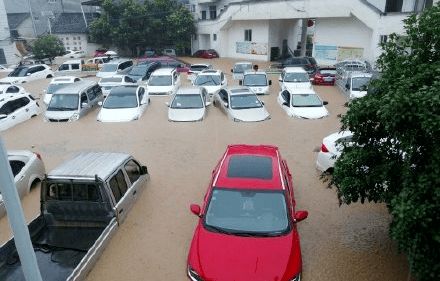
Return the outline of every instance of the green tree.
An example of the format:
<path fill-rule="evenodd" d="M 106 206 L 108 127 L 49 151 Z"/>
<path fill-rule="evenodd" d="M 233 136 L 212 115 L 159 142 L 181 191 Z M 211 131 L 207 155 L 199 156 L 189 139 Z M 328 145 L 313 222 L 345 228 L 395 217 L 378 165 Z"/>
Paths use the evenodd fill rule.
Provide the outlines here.
<path fill-rule="evenodd" d="M 156 48 L 162 48 L 170 46 L 174 46 L 182 50 L 190 46 L 190 41 L 191 35 L 195 33 L 195 25 L 193 17 L 189 11 L 175 0 L 159 0 L 145 1 L 142 5 L 138 1 L 130 0 L 123 0 L 119 2 L 115 2 L 111 0 L 103 0 L 102 7 L 105 12 L 90 25 L 90 33 L 92 40 L 107 46 L 114 45 L 121 49 L 129 49 L 133 56 L 136 52 L 137 48 L 151 47 Z"/>
<path fill-rule="evenodd" d="M 399 249 L 407 255 L 412 274 L 419 280 L 440 280 L 440 99 L 440 3 L 419 14 L 409 16 L 404 22 L 406 32 L 405 36 L 390 35 L 387 43 L 382 44 L 383 53 L 379 58 L 377 64 L 382 73 L 381 77 L 373 82 L 374 92 L 361 99 L 349 103 L 349 109 L 342 119 L 342 130 L 348 129 L 354 133 L 354 145 L 345 147 L 341 156 L 336 162 L 332 179 L 330 184 L 336 186 L 341 205 L 359 201 L 385 202 L 392 217 L 390 228 L 390 236 L 397 241 Z"/>
<path fill-rule="evenodd" d="M 59 38 L 53 35 L 45 35 L 40 37 L 33 43 L 33 46 L 32 48 L 35 58 L 40 59 L 48 58 L 51 60 L 55 57 L 63 54 L 65 50 L 63 43 L 59 39 Z"/>

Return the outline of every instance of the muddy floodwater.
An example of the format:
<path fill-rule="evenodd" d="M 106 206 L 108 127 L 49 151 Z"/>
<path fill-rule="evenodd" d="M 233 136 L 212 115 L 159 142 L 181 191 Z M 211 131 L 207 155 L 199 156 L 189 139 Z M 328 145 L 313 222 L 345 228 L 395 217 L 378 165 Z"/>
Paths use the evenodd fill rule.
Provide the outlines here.
<path fill-rule="evenodd" d="M 408 269 L 406 257 L 398 253 L 395 243 L 388 238 L 388 226 L 390 218 L 384 205 L 378 204 L 357 204 L 339 207 L 336 192 L 319 179 L 319 174 L 315 168 L 316 150 L 320 146 L 323 137 L 339 130 L 338 114 L 345 113 L 345 98 L 336 87 L 314 87 L 322 99 L 328 101 L 329 117 L 318 120 L 303 120 L 289 118 L 277 103 L 276 99 L 279 91 L 278 76 L 271 74 L 272 84 L 270 94 L 261 98 L 272 116 L 271 120 L 257 123 L 236 123 L 228 119 L 218 108 L 210 106 L 207 118 L 201 122 L 191 123 L 174 123 L 167 120 L 167 97 L 151 97 L 151 103 L 140 120 L 127 123 L 100 123 L 96 121 L 98 108 L 75 123 L 48 123 L 43 121 L 42 115 L 1 133 L 8 149 L 30 149 L 41 153 L 48 172 L 78 151 L 119 151 L 129 153 L 148 167 L 151 177 L 143 193 L 87 278 L 88 281 L 129 280 L 186 280 L 186 257 L 197 219 L 189 210 L 190 203 L 201 204 L 213 169 L 228 144 L 269 144 L 278 146 L 292 173 L 297 210 L 309 210 L 309 217 L 298 225 L 301 241 L 303 264 L 303 280 L 353 280 L 358 281 L 373 280 L 399 281 L 408 279 Z M 28 221 L 39 213 L 39 189 L 37 188 L 21 201 Z M 207 60 L 187 58 L 187 62 L 207 62 L 227 73 L 228 85 L 237 85 L 229 73 L 234 60 L 222 59 Z M 45 79 L 24 84 L 25 88 L 35 96 L 40 98 L 49 81 Z M 11 235 L 6 217 L 0 220 L 0 243 L 6 241 Z M 188 85 L 186 74 L 181 74 L 182 81 Z M 260 68 L 265 68 L 267 63 L 259 63 Z"/>

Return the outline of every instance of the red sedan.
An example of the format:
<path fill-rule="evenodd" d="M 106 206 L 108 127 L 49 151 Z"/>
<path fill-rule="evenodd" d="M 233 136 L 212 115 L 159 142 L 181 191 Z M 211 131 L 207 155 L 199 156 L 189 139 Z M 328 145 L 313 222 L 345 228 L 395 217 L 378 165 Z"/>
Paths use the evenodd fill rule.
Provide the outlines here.
<path fill-rule="evenodd" d="M 322 67 L 317 69 L 317 70 L 311 77 L 312 84 L 317 85 L 329 85 L 333 86 L 335 84 L 336 68 L 332 67 Z"/>
<path fill-rule="evenodd" d="M 297 231 L 297 223 L 308 216 L 307 211 L 295 211 L 294 193 L 291 176 L 285 160 L 281 158 L 278 148 L 273 146 L 261 145 L 230 145 L 212 173 L 212 178 L 206 194 L 203 206 L 192 204 L 191 210 L 199 219 L 192 241 L 188 256 L 187 274 L 192 281 L 266 281 L 270 280 L 285 281 L 299 281 L 302 269 L 302 264 L 299 235 Z"/>
<path fill-rule="evenodd" d="M 213 49 L 209 49 L 207 50 L 199 50 L 194 53 L 193 56 L 196 57 L 208 59 L 215 58 L 219 58 L 219 54 L 214 50 Z"/>

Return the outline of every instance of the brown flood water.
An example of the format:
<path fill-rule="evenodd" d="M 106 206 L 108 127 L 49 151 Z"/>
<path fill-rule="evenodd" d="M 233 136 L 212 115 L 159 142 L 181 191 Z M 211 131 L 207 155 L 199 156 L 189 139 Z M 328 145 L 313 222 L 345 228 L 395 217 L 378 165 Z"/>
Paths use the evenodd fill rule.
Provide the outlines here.
<path fill-rule="evenodd" d="M 211 172 L 228 144 L 244 143 L 278 145 L 293 175 L 297 209 L 309 210 L 309 218 L 299 224 L 303 261 L 303 280 L 376 280 L 399 281 L 408 279 L 408 266 L 405 256 L 398 253 L 395 244 L 388 237 L 388 226 L 390 219 L 385 206 L 378 204 L 357 204 L 339 207 L 335 190 L 326 187 L 315 168 L 316 148 L 320 146 L 323 137 L 340 129 L 337 114 L 345 112 L 344 104 L 345 100 L 336 87 L 314 87 L 322 99 L 329 101 L 330 117 L 319 120 L 290 119 L 275 101 L 279 90 L 277 76 L 272 75 L 271 94 L 262 98 L 273 119 L 265 122 L 250 124 L 232 122 L 216 108 L 211 106 L 207 118 L 201 123 L 172 123 L 167 121 L 166 97 L 151 97 L 151 104 L 139 121 L 117 124 L 96 122 L 97 108 L 83 119 L 73 123 L 43 123 L 42 115 L 1 133 L 8 149 L 31 149 L 40 152 L 49 171 L 78 151 L 120 151 L 132 154 L 149 168 L 151 179 L 145 190 L 89 275 L 87 281 L 130 280 L 186 280 L 186 256 L 197 218 L 189 212 L 189 203 L 201 203 L 210 179 Z M 22 200 L 27 221 L 39 213 L 39 189 L 35 189 Z M 208 62 L 227 73 L 229 86 L 237 84 L 229 74 L 234 61 L 227 59 L 204 60 L 188 58 L 187 62 Z M 49 80 L 40 80 L 23 85 L 26 89 L 37 97 L 41 95 Z M 6 217 L 0 220 L 0 244 L 9 239 L 11 234 Z M 182 75 L 182 80 L 187 84 L 186 75 Z M 259 63 L 261 69 L 267 63 Z"/>

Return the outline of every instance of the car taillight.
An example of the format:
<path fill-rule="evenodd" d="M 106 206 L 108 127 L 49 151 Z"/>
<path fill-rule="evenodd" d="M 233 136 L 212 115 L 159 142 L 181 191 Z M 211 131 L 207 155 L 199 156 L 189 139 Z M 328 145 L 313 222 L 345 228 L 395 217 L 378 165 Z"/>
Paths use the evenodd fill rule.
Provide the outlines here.
<path fill-rule="evenodd" d="M 315 78 L 317 78 L 321 79 L 323 76 L 321 74 L 317 74 L 316 73 Z"/>
<path fill-rule="evenodd" d="M 321 152 L 329 152 L 327 148 L 323 143 L 321 146 Z"/>
<path fill-rule="evenodd" d="M 41 155 L 38 153 L 34 152 L 34 153 L 39 160 L 42 160 Z"/>

